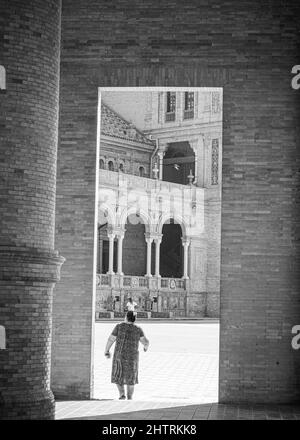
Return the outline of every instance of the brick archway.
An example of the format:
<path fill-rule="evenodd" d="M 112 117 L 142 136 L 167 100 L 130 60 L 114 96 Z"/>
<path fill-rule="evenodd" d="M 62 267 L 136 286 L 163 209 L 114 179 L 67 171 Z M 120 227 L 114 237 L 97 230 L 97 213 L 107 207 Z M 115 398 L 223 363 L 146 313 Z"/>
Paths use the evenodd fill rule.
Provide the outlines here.
<path fill-rule="evenodd" d="M 181 2 L 161 2 L 160 8 L 142 1 L 135 26 L 128 28 L 123 22 L 125 2 L 113 2 L 105 8 L 98 2 L 90 2 L 80 1 L 64 0 L 61 20 L 61 1 L 17 2 L 21 14 L 16 14 L 16 4 L 10 1 L 1 2 L 0 10 L 7 18 L 4 28 L 8 36 L 2 54 L 6 73 L 5 84 L 1 84 L 1 103 L 9 115 L 0 134 L 3 138 L 5 175 L 1 182 L 4 196 L 1 205 L 2 234 L 1 271 L 3 286 L 1 297 L 7 305 L 1 312 L 7 333 L 8 350 L 1 353 L 1 361 L 9 378 L 2 400 L 4 413 L 12 417 L 54 417 L 54 403 L 49 381 L 50 363 L 51 310 L 53 314 L 52 349 L 52 388 L 56 396 L 68 398 L 90 398 L 92 393 L 95 262 L 97 218 L 96 213 L 99 127 L 97 119 L 98 97 L 96 88 L 106 86 L 167 86 L 224 87 L 224 101 L 221 294 L 220 396 L 221 402 L 294 402 L 300 399 L 299 353 L 291 348 L 291 329 L 298 321 L 300 313 L 299 293 L 299 257 L 297 197 L 299 150 L 299 106 L 291 83 L 291 68 L 296 64 L 299 8 L 299 0 L 262 2 L 258 0 L 238 3 L 238 20 L 236 14 L 236 4 L 231 0 L 220 0 L 218 9 L 206 1 L 191 1 L 188 8 Z M 51 309 L 53 286 L 58 279 L 61 260 L 54 249 L 54 220 L 56 208 L 56 234 L 55 247 L 66 259 Z M 26 353 L 22 341 L 16 334 L 16 328 L 23 332 L 25 323 L 27 341 L 39 339 Z M 60 109 L 57 179 L 55 174 L 58 102 Z M 31 365 L 30 374 L 22 367 L 33 360 L 39 373 Z M 10 380 L 16 369 L 20 380 Z M 37 356 L 32 357 L 32 347 L 39 348 Z M 179 16 L 184 26 L 180 27 L 174 18 Z M 39 313 L 30 312 L 40 303 Z M 23 36 L 33 26 L 36 32 Z M 61 33 L 63 49 L 59 62 Z M 109 34 L 109 45 L 105 41 L 104 36 Z M 42 331 L 36 332 L 37 322 Z"/>
<path fill-rule="evenodd" d="M 222 87 L 224 91 L 221 287 L 220 386 L 220 401 L 290 402 L 299 399 L 299 356 L 290 347 L 290 330 L 299 318 L 300 306 L 297 297 L 299 279 L 294 256 L 299 252 L 294 233 L 297 221 L 295 212 L 296 192 L 297 123 L 299 112 L 295 102 L 295 91 L 290 88 L 290 70 L 295 61 L 296 49 L 294 43 L 297 30 L 296 21 L 291 23 L 289 17 L 298 13 L 298 1 L 292 1 L 287 15 L 284 3 L 273 2 L 264 4 L 255 0 L 250 7 L 241 6 L 239 20 L 231 13 L 224 15 L 224 11 L 233 12 L 234 6 L 230 0 L 222 0 L 222 7 L 218 12 L 205 2 L 191 2 L 189 12 L 200 18 L 207 15 L 207 27 L 214 30 L 218 13 L 222 31 L 222 40 L 211 32 L 208 45 L 186 46 L 179 45 L 184 36 L 173 26 L 168 4 L 161 6 L 159 13 L 177 38 L 178 46 L 160 44 L 160 49 L 151 49 L 151 56 L 147 57 L 142 46 L 138 46 L 133 63 L 130 45 L 122 51 L 122 62 L 117 47 L 112 48 L 108 59 L 102 56 L 95 57 L 96 40 L 86 41 L 85 36 L 105 13 L 96 3 L 89 8 L 89 16 L 70 2 L 64 4 L 63 37 L 64 49 L 61 66 L 61 122 L 58 167 L 57 194 L 56 244 L 62 255 L 67 257 L 60 284 L 56 288 L 54 315 L 52 386 L 56 395 L 89 398 L 91 394 L 91 373 L 92 369 L 91 348 L 93 341 L 93 257 L 94 235 L 95 165 L 97 138 L 97 87 L 113 86 L 169 86 Z M 80 221 L 76 230 L 77 245 L 85 249 L 81 256 L 72 257 L 71 233 L 62 228 L 66 218 L 70 219 L 69 229 L 73 226 L 74 209 L 80 205 Z M 276 70 L 271 44 L 259 39 L 270 28 L 279 32 L 289 28 L 285 39 L 273 41 L 276 48 Z M 197 41 L 202 35 L 201 27 L 190 21 L 179 3 L 174 6 Z M 253 45 L 247 45 L 232 34 L 248 36 L 250 16 L 258 31 L 253 38 Z M 76 154 L 72 163 L 72 182 L 64 172 L 70 163 L 70 142 Z M 77 336 L 71 332 L 74 320 L 85 336 L 78 346 Z M 140 25 L 139 31 L 155 32 L 150 21 Z M 92 31 L 102 39 L 105 26 Z M 63 340 L 64 334 L 71 334 L 67 347 Z M 82 35 L 83 42 L 79 49 L 76 45 Z M 123 28 L 121 35 L 127 42 L 127 34 Z M 74 34 L 74 23 L 78 24 L 78 31 Z M 156 30 L 160 37 L 165 28 Z M 291 50 L 286 52 L 286 45 L 291 43 Z M 84 193 L 81 187 L 83 180 L 86 185 Z M 290 116 L 285 119 L 281 118 L 282 113 Z M 73 307 L 73 295 L 78 299 Z M 275 324 L 273 319 L 274 313 L 278 318 Z M 241 48 L 244 55 L 238 58 Z"/>

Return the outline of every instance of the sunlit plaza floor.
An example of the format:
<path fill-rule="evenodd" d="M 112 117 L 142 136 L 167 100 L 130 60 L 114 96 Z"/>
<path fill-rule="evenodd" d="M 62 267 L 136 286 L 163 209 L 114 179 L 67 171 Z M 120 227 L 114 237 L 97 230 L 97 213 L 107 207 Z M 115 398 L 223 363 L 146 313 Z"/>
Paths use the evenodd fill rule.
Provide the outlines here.
<path fill-rule="evenodd" d="M 160 401 L 195 402 L 202 403 L 218 401 L 218 361 L 219 339 L 219 325 L 217 321 L 212 322 L 206 321 L 192 321 L 188 322 L 138 322 L 150 342 L 149 350 L 145 353 L 141 346 L 139 361 L 139 384 L 135 386 L 134 400 L 147 401 Z M 95 346 L 95 391 L 94 398 L 99 399 L 115 399 L 118 395 L 116 386 L 110 382 L 112 359 L 107 359 L 103 356 L 106 341 L 116 323 L 105 322 L 96 324 Z"/>
<path fill-rule="evenodd" d="M 139 322 L 150 342 L 149 351 L 145 353 L 140 349 L 139 383 L 136 387 L 133 401 L 119 401 L 117 389 L 110 381 L 112 359 L 104 358 L 104 350 L 106 341 L 116 322 L 102 322 L 96 323 L 95 334 L 95 381 L 94 400 L 86 401 L 78 401 L 56 402 L 56 419 L 117 420 L 177 420 L 262 419 L 267 420 L 300 419 L 300 407 L 289 405 L 228 405 L 218 403 L 219 323 L 215 320 L 202 320 L 204 321 L 166 322 Z"/>
<path fill-rule="evenodd" d="M 149 350 L 145 353 L 140 346 L 139 369 L 139 384 L 135 386 L 134 401 L 130 402 L 119 402 L 117 387 L 111 383 L 111 369 L 112 359 L 104 358 L 104 350 L 107 339 L 117 322 L 105 321 L 96 323 L 95 332 L 94 373 L 94 398 L 99 402 L 93 401 L 89 402 L 89 407 L 92 411 L 101 401 L 103 405 L 101 412 L 109 414 L 113 408 L 117 411 L 132 407 L 140 409 L 153 409 L 161 407 L 176 407 L 183 405 L 211 403 L 218 401 L 219 324 L 216 319 L 194 321 L 140 321 L 136 324 L 141 326 L 150 342 Z M 69 402 L 70 411 L 69 416 L 78 415 L 78 404 Z M 56 418 L 68 417 L 66 411 L 61 412 L 61 403 L 58 401 Z"/>

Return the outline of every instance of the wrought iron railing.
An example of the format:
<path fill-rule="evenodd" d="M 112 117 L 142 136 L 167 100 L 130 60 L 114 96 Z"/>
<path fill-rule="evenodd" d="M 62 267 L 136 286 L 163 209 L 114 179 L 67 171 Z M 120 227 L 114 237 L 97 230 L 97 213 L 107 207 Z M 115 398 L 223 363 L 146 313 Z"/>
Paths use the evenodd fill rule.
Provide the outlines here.
<path fill-rule="evenodd" d="M 193 119 L 194 117 L 194 110 L 192 109 L 190 110 L 184 110 L 184 119 Z"/>
<path fill-rule="evenodd" d="M 175 112 L 169 112 L 165 114 L 165 121 L 168 122 L 175 121 Z"/>

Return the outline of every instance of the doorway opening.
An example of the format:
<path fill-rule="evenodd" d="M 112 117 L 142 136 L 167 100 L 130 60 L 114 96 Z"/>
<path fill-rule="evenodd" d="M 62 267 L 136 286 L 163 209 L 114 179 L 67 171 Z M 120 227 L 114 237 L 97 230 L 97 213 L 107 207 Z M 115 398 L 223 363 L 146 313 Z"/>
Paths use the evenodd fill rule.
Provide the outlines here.
<path fill-rule="evenodd" d="M 162 277 L 177 278 L 181 278 L 183 275 L 183 257 L 182 234 L 182 230 L 180 225 L 175 223 L 173 219 L 170 219 L 170 221 L 164 224 L 162 230 L 162 240 L 160 248 L 160 273 Z"/>
<path fill-rule="evenodd" d="M 136 386 L 135 400 L 208 403 L 218 401 L 220 262 L 222 158 L 222 90 L 206 88 L 150 88 L 100 88 L 101 103 L 100 136 L 99 189 L 98 212 L 108 210 L 110 215 L 98 229 L 98 240 L 103 241 L 97 268 L 95 342 L 94 398 L 113 399 L 117 397 L 116 386 L 110 382 L 111 364 L 102 355 L 107 338 L 117 324 L 125 318 L 127 298 L 131 297 L 137 305 L 137 325 L 141 326 L 150 342 L 149 352 L 140 354 L 140 385 Z"/>
<path fill-rule="evenodd" d="M 145 230 L 145 226 L 141 218 L 136 214 L 131 214 L 127 219 L 125 227 L 125 233 L 123 243 L 123 271 L 125 275 L 136 276 L 144 276 L 146 272 L 146 251 Z"/>
<path fill-rule="evenodd" d="M 190 145 L 188 141 L 182 141 L 168 144 L 168 147 L 164 155 L 163 162 L 163 180 L 165 181 L 177 183 L 185 185 L 188 184 L 190 175 L 195 177 L 195 154 Z"/>
<path fill-rule="evenodd" d="M 102 274 L 106 274 L 109 270 L 109 246 L 108 227 L 108 223 L 98 224 L 98 248 L 97 269 L 97 273 Z M 116 257 L 113 261 L 113 269 L 115 273 L 117 270 L 117 255 L 118 251 L 117 246 L 117 242 L 115 239 L 113 243 L 114 249 L 114 256 Z"/>

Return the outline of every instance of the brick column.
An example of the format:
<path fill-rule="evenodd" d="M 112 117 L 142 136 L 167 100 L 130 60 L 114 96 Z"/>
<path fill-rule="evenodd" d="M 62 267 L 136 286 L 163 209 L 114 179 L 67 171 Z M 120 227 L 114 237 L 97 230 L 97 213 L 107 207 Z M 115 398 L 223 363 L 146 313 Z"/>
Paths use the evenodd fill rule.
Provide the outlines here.
<path fill-rule="evenodd" d="M 59 88 L 60 21 L 61 3 L 57 0 L 7 1 L 0 3 L 0 16 L 4 17 L 3 33 L 5 41 L 0 54 L 0 59 L 6 70 L 6 90 L 0 90 L 1 107 L 0 112 L 1 125 L 0 136 L 1 151 L 0 156 L 1 171 L 0 188 L 1 197 L 0 212 L 0 323 L 5 327 L 6 339 L 6 348 L 0 351 L 0 419 L 54 419 L 54 398 L 50 388 L 50 371 L 53 286 L 59 278 L 60 267 L 63 261 L 54 249 L 54 229 Z"/>

